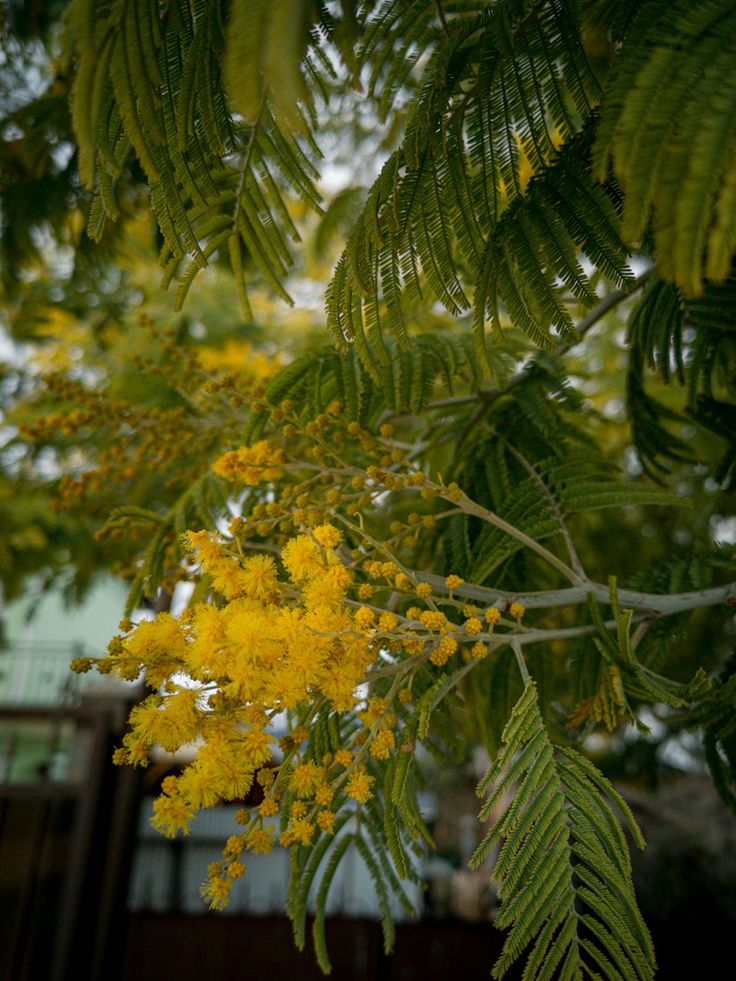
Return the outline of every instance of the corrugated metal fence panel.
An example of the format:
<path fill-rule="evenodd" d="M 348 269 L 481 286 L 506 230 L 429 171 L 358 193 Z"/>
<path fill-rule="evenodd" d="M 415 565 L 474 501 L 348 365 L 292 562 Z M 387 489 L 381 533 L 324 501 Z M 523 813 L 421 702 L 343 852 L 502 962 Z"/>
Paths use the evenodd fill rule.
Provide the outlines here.
<path fill-rule="evenodd" d="M 236 806 L 222 805 L 198 815 L 188 836 L 170 841 L 164 839 L 150 827 L 151 799 L 141 806 L 137 840 L 128 901 L 130 910 L 165 911 L 177 910 L 200 915 L 206 908 L 199 892 L 209 863 L 220 860 L 225 839 L 238 830 L 235 820 Z M 270 855 L 245 855 L 246 875 L 233 884 L 230 902 L 223 915 L 250 913 L 259 915 L 284 913 L 289 873 L 288 851 L 276 845 Z M 355 848 L 349 847 L 331 885 L 327 913 L 378 919 L 379 910 L 374 888 L 367 867 Z M 406 892 L 417 908 L 422 909 L 422 893 L 414 883 L 406 883 Z M 407 918 L 399 902 L 393 899 L 392 908 L 397 923 Z"/>

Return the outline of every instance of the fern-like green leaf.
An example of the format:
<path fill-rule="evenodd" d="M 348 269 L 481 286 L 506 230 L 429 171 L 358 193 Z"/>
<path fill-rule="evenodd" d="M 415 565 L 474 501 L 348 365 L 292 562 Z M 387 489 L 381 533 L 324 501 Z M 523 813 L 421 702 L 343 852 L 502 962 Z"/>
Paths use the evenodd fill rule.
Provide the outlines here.
<path fill-rule="evenodd" d="M 312 930 L 313 942 L 318 963 L 324 973 L 329 974 L 331 970 L 331 964 L 327 949 L 325 933 L 325 921 L 327 900 L 330 887 L 338 867 L 347 850 L 354 840 L 354 835 L 345 833 L 335 842 L 325 866 L 315 898 L 315 916 Z"/>
<path fill-rule="evenodd" d="M 306 922 L 310 893 L 326 855 L 334 841 L 334 836 L 340 833 L 351 817 L 350 812 L 344 812 L 336 821 L 334 828 L 334 835 L 323 834 L 313 845 L 309 851 L 305 849 L 292 851 L 291 856 L 295 864 L 291 871 L 287 896 L 286 911 L 291 920 L 296 944 L 299 949 L 303 948 L 305 942 Z M 350 843 L 350 836 L 346 834 L 345 839 Z"/>
<path fill-rule="evenodd" d="M 294 4 L 232 4 L 226 34 L 219 5 L 178 0 L 164 6 L 152 0 L 139 3 L 94 3 L 89 0 L 74 0 L 68 13 L 69 36 L 79 58 L 72 99 L 73 120 L 80 145 L 81 177 L 94 192 L 89 232 L 101 237 L 106 220 L 116 220 L 115 185 L 132 150 L 149 181 L 152 205 L 165 241 L 161 253 L 165 285 L 177 277 L 176 306 L 180 307 L 195 276 L 222 251 L 231 258 L 245 317 L 250 312 L 245 279 L 250 267 L 280 296 L 289 302 L 285 281 L 292 262 L 290 243 L 300 239 L 286 201 L 292 197 L 319 211 L 314 161 L 320 154 L 311 135 L 311 100 L 301 83 L 301 61 L 308 46 L 325 43 L 326 35 L 311 31 L 307 3 L 294 15 Z M 231 98 L 244 117 L 233 117 Z M 223 80 L 223 60 L 232 89 Z"/>
<path fill-rule="evenodd" d="M 538 541 L 553 536 L 561 531 L 564 516 L 610 508 L 637 505 L 675 506 L 683 503 L 682 499 L 644 484 L 617 478 L 615 469 L 605 466 L 591 454 L 571 454 L 562 462 L 556 456 L 525 465 L 531 476 L 519 480 L 503 499 L 493 506 L 497 514 Z M 486 525 L 479 534 L 473 548 L 473 560 L 468 569 L 468 576 L 472 581 L 480 583 L 486 580 L 496 568 L 522 548 L 522 544 L 494 526 Z"/>
<path fill-rule="evenodd" d="M 296 360 L 276 375 L 268 384 L 266 394 L 272 403 L 278 404 L 285 399 L 292 401 L 297 412 L 317 415 L 336 399 L 341 402 L 349 418 L 364 422 L 387 408 L 396 413 L 417 414 L 427 405 L 438 388 L 451 392 L 454 378 L 464 369 L 468 368 L 473 359 L 473 344 L 467 336 L 441 340 L 428 334 L 418 334 L 411 350 L 402 349 L 392 338 L 385 342 L 386 361 L 370 373 L 355 347 L 341 353 L 330 347 L 318 349 Z"/>
<path fill-rule="evenodd" d="M 624 191 L 623 230 L 630 241 L 640 241 L 653 216 L 656 251 L 662 275 L 693 297 L 702 294 L 705 278 L 723 280 L 729 275 L 736 242 L 736 179 L 732 161 L 736 144 L 736 90 L 728 82 L 736 69 L 736 10 L 730 0 L 705 0 L 695 5 L 686 0 L 656 0 L 639 6 L 638 14 L 624 40 L 613 83 L 609 85 L 603 104 L 595 152 L 597 176 L 604 179 L 610 164 Z"/>
<path fill-rule="evenodd" d="M 337 340 L 358 340 L 365 332 L 377 296 L 382 301 L 389 327 L 406 342 L 404 297 L 421 297 L 426 290 L 457 315 L 473 306 L 479 355 L 486 360 L 482 329 L 488 318 L 498 326 L 501 309 L 541 346 L 554 346 L 557 338 L 574 336 L 564 291 L 588 306 L 596 300 L 592 286 L 579 261 L 583 254 L 618 284 L 627 281 L 626 252 L 618 233 L 615 200 L 591 180 L 584 163 L 586 149 L 574 137 L 583 129 L 598 98 L 598 87 L 583 50 L 576 6 L 563 0 L 545 4 L 499 3 L 474 15 L 473 5 L 462 5 L 463 16 L 453 16 L 453 6 L 440 26 L 430 3 L 380 4 L 368 20 L 362 56 L 372 67 L 371 91 L 383 88 L 382 98 L 405 82 L 417 58 L 427 48 L 428 58 L 403 143 L 383 167 L 354 226 L 328 296 L 329 322 Z"/>
<path fill-rule="evenodd" d="M 536 684 L 529 680 L 504 729 L 502 748 L 478 787 L 479 796 L 488 796 L 480 815 L 496 819 L 470 861 L 476 868 L 501 845 L 493 873 L 502 903 L 496 925 L 508 932 L 501 955 L 493 969 L 493 976 L 501 979 L 526 952 L 524 980 L 595 977 L 609 981 L 646 981 L 654 977 L 655 963 L 650 937 L 635 903 L 627 845 L 613 808 L 621 812 L 639 847 L 644 844 L 629 809 L 611 785 L 589 761 L 573 750 L 555 750 L 539 713 Z"/>

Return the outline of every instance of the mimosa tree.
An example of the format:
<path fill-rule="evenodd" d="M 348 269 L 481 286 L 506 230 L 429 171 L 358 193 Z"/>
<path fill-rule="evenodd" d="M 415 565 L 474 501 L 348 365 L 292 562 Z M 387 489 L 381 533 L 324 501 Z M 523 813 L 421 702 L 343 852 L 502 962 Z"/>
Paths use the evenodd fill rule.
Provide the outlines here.
<path fill-rule="evenodd" d="M 116 763 L 145 766 L 152 746 L 197 745 L 195 761 L 165 781 L 152 821 L 166 835 L 186 833 L 197 812 L 261 787 L 263 803 L 242 809 L 202 892 L 219 909 L 253 853 L 288 847 L 292 871 L 288 910 L 302 946 L 310 894 L 315 901 L 314 943 L 321 966 L 329 971 L 323 924 L 330 883 L 346 850 L 354 843 L 376 883 L 387 949 L 392 941 L 390 905 L 432 842 L 417 805 L 422 746 L 441 759 L 458 759 L 480 742 L 492 761 L 478 788 L 484 829 L 472 864 L 488 862 L 502 903 L 495 925 L 508 931 L 494 977 L 522 958 L 525 979 L 653 978 L 655 954 L 634 897 L 628 841 L 644 845 L 627 805 L 585 752 L 590 734 L 642 726 L 644 706 L 673 726 L 698 729 L 719 792 L 733 807 L 735 674 L 727 659 L 736 592 L 732 548 L 714 543 L 736 475 L 734 194 L 736 12 L 728 0 L 653 0 L 327 3 L 74 0 L 43 24 L 11 23 L 17 38 L 40 28 L 47 48 L 17 40 L 18 50 L 51 72 L 49 87 L 8 108 L 1 205 L 7 269 L 4 301 L 16 334 L 36 341 L 34 366 L 8 398 L 14 451 L 6 480 L 54 497 L 57 515 L 82 522 L 73 559 L 113 568 L 132 582 L 128 608 L 106 656 L 74 664 L 145 681 L 151 693 L 134 708 Z M 140 603 L 187 593 L 186 608 L 134 622 Z M 154 217 L 166 295 L 153 298 L 149 215 Z M 342 160 L 370 184 L 321 193 Z M 52 268 L 61 246 L 74 251 L 74 273 Z M 327 306 L 324 322 L 309 301 L 320 281 Z M 89 515 L 105 510 L 108 521 L 93 540 Z M 275 300 L 296 305 L 287 323 Z M 276 719 L 289 733 L 275 745 Z"/>

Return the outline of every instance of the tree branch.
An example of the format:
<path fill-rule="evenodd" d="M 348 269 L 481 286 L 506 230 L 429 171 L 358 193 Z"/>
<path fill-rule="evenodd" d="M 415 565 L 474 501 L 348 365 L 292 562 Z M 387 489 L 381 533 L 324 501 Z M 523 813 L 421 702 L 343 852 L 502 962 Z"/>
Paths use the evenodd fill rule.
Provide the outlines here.
<path fill-rule="evenodd" d="M 464 584 L 453 589 L 454 595 L 502 607 L 517 601 L 528 609 L 542 609 L 580 605 L 586 602 L 590 594 L 600 602 L 606 604 L 610 601 L 608 584 L 589 582 L 584 584 L 558 590 L 523 593 L 504 591 L 471 584 Z M 620 606 L 646 613 L 666 616 L 685 611 L 731 603 L 736 600 L 736 581 L 721 586 L 702 590 L 670 594 L 656 594 L 623 589 L 616 591 Z M 420 577 L 431 584 L 435 591 L 448 592 L 442 577 L 423 572 Z"/>

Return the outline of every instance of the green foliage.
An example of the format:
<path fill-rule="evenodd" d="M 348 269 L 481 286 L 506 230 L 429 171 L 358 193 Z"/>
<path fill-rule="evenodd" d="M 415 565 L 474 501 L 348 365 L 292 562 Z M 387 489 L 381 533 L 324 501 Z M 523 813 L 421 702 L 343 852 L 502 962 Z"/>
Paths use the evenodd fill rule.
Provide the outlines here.
<path fill-rule="evenodd" d="M 289 243 L 300 239 L 284 199 L 291 189 L 312 207 L 320 207 L 311 155 L 317 152 L 313 141 L 300 142 L 264 93 L 244 123 L 234 120 L 223 89 L 221 61 L 226 41 L 219 4 L 177 2 L 163 7 L 155 2 L 103 5 L 77 0 L 70 7 L 68 17 L 69 36 L 79 60 L 72 101 L 73 120 L 80 145 L 80 177 L 94 192 L 88 227 L 93 238 L 102 238 L 106 221 L 119 217 L 116 185 L 133 151 L 150 185 L 151 200 L 164 240 L 161 256 L 165 284 L 178 277 L 176 304 L 180 307 L 195 276 L 221 248 L 228 250 L 244 311 L 250 310 L 243 269 L 243 250 L 270 287 L 290 303 L 283 281 L 292 262 Z M 243 50 L 231 43 L 227 70 L 242 91 L 246 108 L 253 109 L 246 80 L 241 79 L 233 66 L 244 72 L 253 60 L 242 61 Z M 249 24 L 239 24 L 245 8 L 235 4 L 229 38 L 252 38 Z M 245 19 L 258 15 L 257 7 L 249 4 Z"/>
<path fill-rule="evenodd" d="M 728 444 L 716 473 L 717 479 L 732 487 L 735 478 L 736 446 L 732 438 L 734 417 L 736 346 L 734 328 L 736 308 L 736 283 L 732 278 L 722 284 L 707 283 L 702 296 L 694 298 L 683 297 L 675 286 L 655 276 L 647 286 L 629 321 L 628 338 L 630 348 L 627 396 L 634 441 L 647 472 L 667 472 L 673 460 L 683 460 L 686 447 L 664 424 L 677 422 L 682 416 L 645 393 L 646 368 L 655 369 L 665 384 L 675 379 L 687 389 L 686 414 L 705 428 L 727 440 Z"/>
<path fill-rule="evenodd" d="M 335 272 L 328 299 L 332 335 L 341 342 L 361 341 L 361 357 L 370 362 L 369 345 L 383 355 L 382 324 L 407 343 L 407 305 L 422 297 L 437 299 L 455 316 L 471 308 L 479 345 L 487 319 L 496 331 L 506 315 L 539 346 L 553 347 L 574 335 L 568 300 L 590 307 L 596 300 L 594 271 L 622 286 L 629 282 L 627 262 L 632 244 L 648 249 L 648 219 L 654 217 L 654 251 L 663 275 L 690 295 L 703 293 L 703 275 L 724 280 L 730 272 L 734 200 L 727 165 L 734 144 L 731 96 L 722 86 L 733 57 L 722 35 L 732 29 L 732 10 L 723 0 L 701 5 L 646 3 L 632 13 L 627 4 L 605 4 L 591 16 L 574 0 L 450 4 L 438 19 L 435 3 L 319 6 L 284 2 L 220 5 L 178 2 L 97 5 L 75 0 L 66 19 L 78 66 L 72 101 L 82 180 L 95 190 L 89 227 L 98 238 L 120 209 L 118 186 L 134 154 L 145 174 L 164 241 L 165 283 L 177 276 L 181 303 L 195 274 L 221 251 L 228 253 L 245 311 L 249 309 L 245 278 L 250 267 L 283 298 L 292 258 L 289 243 L 300 239 L 290 200 L 318 208 L 315 132 L 322 123 L 318 105 L 338 82 L 331 55 L 338 51 L 355 79 L 362 70 L 377 115 L 390 119 L 397 99 L 412 95 L 403 137 L 368 194 Z M 603 25 L 610 31 L 609 73 L 588 55 L 588 36 Z"/>
<path fill-rule="evenodd" d="M 736 239 L 736 184 L 732 164 L 736 135 L 733 88 L 728 82 L 735 69 L 736 12 L 729 0 L 707 0 L 695 6 L 687 1 L 652 0 L 639 6 L 604 96 L 595 153 L 595 174 L 604 179 L 610 164 L 624 191 L 622 231 L 628 242 L 642 241 L 653 214 L 655 250 L 662 275 L 692 297 L 703 294 L 704 279 L 723 280 L 729 276 Z"/>
<path fill-rule="evenodd" d="M 418 334 L 412 349 L 407 351 L 390 342 L 385 349 L 387 356 L 384 363 L 375 361 L 365 366 L 357 350 L 352 348 L 342 353 L 330 347 L 310 352 L 295 361 L 267 386 L 266 395 L 276 405 L 284 399 L 292 400 L 297 410 L 315 417 L 337 399 L 342 403 L 350 419 L 362 422 L 374 418 L 379 411 L 387 409 L 396 414 L 420 414 L 435 393 L 439 384 L 452 395 L 459 373 L 466 372 L 477 379 L 477 363 L 474 357 L 471 343 L 462 338 L 444 338 L 431 334 Z"/>
<path fill-rule="evenodd" d="M 480 812 L 480 820 L 494 819 L 491 828 L 470 860 L 473 866 L 481 865 L 496 848 L 500 848 L 492 869 L 502 903 L 496 924 L 510 929 L 492 976 L 501 978 L 526 950 L 525 981 L 556 978 L 577 980 L 587 975 L 614 981 L 644 981 L 654 977 L 655 964 L 651 940 L 635 904 L 627 844 L 613 808 L 621 812 L 638 847 L 644 847 L 643 839 L 626 804 L 600 772 L 579 753 L 567 749 L 555 750 L 539 714 L 535 683 L 529 681 L 503 732 L 503 747 L 478 786 L 478 796 L 488 796 Z"/>
<path fill-rule="evenodd" d="M 593 457 L 580 455 L 567 458 L 563 463 L 556 457 L 540 460 L 533 465 L 523 460 L 528 476 L 509 481 L 509 490 L 494 503 L 495 512 L 537 541 L 562 532 L 565 517 L 577 513 L 636 504 L 672 505 L 679 502 L 671 495 L 655 491 L 645 485 L 617 479 L 615 474 L 608 475 L 604 465 Z M 522 542 L 510 539 L 501 529 L 486 526 L 475 537 L 462 568 L 472 582 L 485 583 L 498 567 L 522 547 Z"/>
<path fill-rule="evenodd" d="M 357 822 L 348 809 L 338 816 L 332 833 L 323 833 L 308 847 L 292 848 L 290 882 L 287 900 L 287 911 L 293 923 L 295 941 L 300 950 L 306 943 L 306 917 L 311 907 L 314 911 L 312 937 L 318 963 L 327 974 L 331 968 L 325 937 L 325 923 L 330 886 L 348 849 L 354 848 L 366 866 L 378 898 L 385 952 L 391 952 L 395 936 L 391 899 L 396 900 L 407 915 L 415 915 L 416 911 L 402 884 L 406 879 L 416 883 L 420 881 L 415 868 L 417 852 L 415 840 L 429 837 L 416 805 L 413 774 L 414 753 L 408 750 L 393 758 L 386 769 L 381 795 L 367 802 Z M 346 733 L 340 716 L 325 709 L 318 714 L 310 729 L 310 756 L 318 763 L 326 752 L 334 752 L 344 744 Z M 332 805 L 336 810 L 346 801 L 342 794 Z"/>
<path fill-rule="evenodd" d="M 688 728 L 702 728 L 705 756 L 715 787 L 724 803 L 736 814 L 736 673 L 736 655 L 732 652 L 721 673 L 720 684 L 707 687 L 687 710 L 675 718 Z"/>
<path fill-rule="evenodd" d="M 626 250 L 619 237 L 614 204 L 586 173 L 586 139 L 571 140 L 568 151 L 558 153 L 559 147 L 582 129 L 598 96 L 598 86 L 584 54 L 574 5 L 563 3 L 534 5 L 499 3 L 492 9 L 446 21 L 442 32 L 430 28 L 429 4 L 416 4 L 404 15 L 395 4 L 381 4 L 368 30 L 364 54 L 375 59 L 370 85 L 382 108 L 430 40 L 434 41 L 401 146 L 392 154 L 372 187 L 338 265 L 328 298 L 329 323 L 337 340 L 350 340 L 379 328 L 381 297 L 388 323 L 401 339 L 407 338 L 402 295 L 420 296 L 425 288 L 455 315 L 473 306 L 479 353 L 485 354 L 481 339 L 487 315 L 496 329 L 500 323 L 500 307 L 541 346 L 554 346 L 554 334 L 569 339 L 573 328 L 562 301 L 559 280 L 581 302 L 593 305 L 595 295 L 578 259 L 581 251 L 618 283 L 627 279 Z M 543 172 L 544 179 L 527 186 L 532 175 Z"/>

